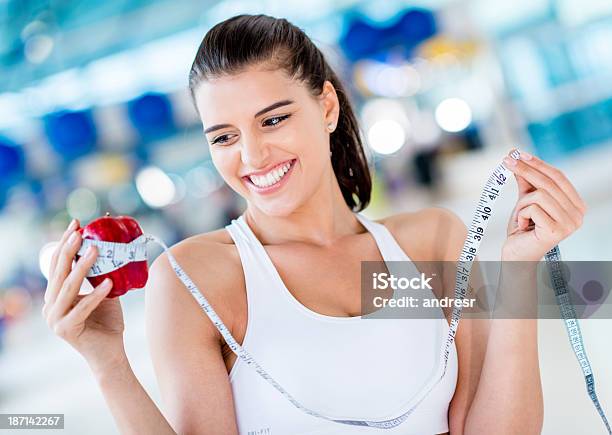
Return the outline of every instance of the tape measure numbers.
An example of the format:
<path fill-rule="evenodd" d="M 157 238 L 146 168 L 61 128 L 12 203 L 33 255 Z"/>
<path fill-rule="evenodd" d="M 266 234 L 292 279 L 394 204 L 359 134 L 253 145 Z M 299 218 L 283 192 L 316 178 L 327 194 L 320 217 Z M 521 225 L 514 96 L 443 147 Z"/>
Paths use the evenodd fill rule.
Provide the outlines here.
<path fill-rule="evenodd" d="M 121 267 L 130 262 L 143 261 L 147 259 L 146 244 L 148 240 L 146 235 L 143 234 L 129 243 L 120 243 L 87 239 L 85 237 L 77 255 L 84 255 L 89 246 L 95 245 L 98 249 L 98 256 L 95 263 L 85 276 L 90 277 L 97 276 L 109 273 Z"/>
<path fill-rule="evenodd" d="M 174 271 L 221 334 L 232 351 L 246 364 L 250 366 L 298 409 L 312 416 L 342 424 L 387 429 L 393 428 L 404 422 L 445 375 L 451 347 L 455 337 L 462 311 L 461 304 L 457 304 L 453 309 L 448 334 L 440 355 L 443 362 L 433 382 L 417 396 L 408 410 L 391 419 L 375 421 L 342 419 L 320 413 L 302 405 L 269 374 L 255 360 L 234 338 L 202 293 L 178 263 L 165 243 L 153 235 L 142 235 L 128 244 L 84 239 L 78 254 L 83 255 L 88 246 L 94 244 L 99 247 L 99 257 L 87 276 L 95 276 L 108 273 L 121 267 L 128 262 L 146 260 L 146 244 L 151 241 L 161 246 L 166 253 Z M 496 201 L 512 173 L 501 162 L 494 170 L 488 179 L 481 193 L 474 216 L 468 228 L 468 236 L 462 248 L 457 268 L 455 284 L 455 299 L 463 300 L 467 294 L 468 284 L 473 262 L 477 255 Z M 584 376 L 588 393 L 606 428 L 609 435 L 612 435 L 612 430 L 596 394 L 593 373 L 585 349 L 575 310 L 570 300 L 566 282 L 559 266 L 560 254 L 558 247 L 554 247 L 545 256 L 559 308 L 564 320 L 569 339 Z M 510 156 L 518 161 L 521 154 L 515 150 Z"/>

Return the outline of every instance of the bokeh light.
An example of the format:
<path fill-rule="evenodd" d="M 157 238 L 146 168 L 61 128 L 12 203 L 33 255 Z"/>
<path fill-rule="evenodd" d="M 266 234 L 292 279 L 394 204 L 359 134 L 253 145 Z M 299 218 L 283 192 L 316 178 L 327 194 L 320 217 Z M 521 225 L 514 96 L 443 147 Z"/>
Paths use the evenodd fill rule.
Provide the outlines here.
<path fill-rule="evenodd" d="M 55 250 L 59 243 L 59 241 L 53 241 L 47 243 L 43 245 L 39 252 L 38 259 L 39 257 L 39 268 L 45 279 L 49 280 L 49 271 L 53 254 Z"/>
<path fill-rule="evenodd" d="M 34 64 L 39 64 L 45 61 L 49 56 L 53 50 L 54 44 L 53 38 L 48 35 L 42 34 L 40 35 L 36 35 L 31 37 L 26 41 L 24 49 L 24 55 L 28 61 Z"/>
<path fill-rule="evenodd" d="M 87 221 L 91 219 L 99 213 L 99 203 L 95 193 L 89 189 L 85 188 L 77 188 L 70 193 L 67 199 L 66 206 L 68 212 L 71 217 L 78 219 L 82 221 Z"/>
<path fill-rule="evenodd" d="M 392 154 L 399 150 L 405 143 L 406 137 L 406 133 L 404 129 L 397 121 L 391 120 L 381 120 L 373 124 L 368 131 L 368 142 L 371 148 L 376 152 L 380 154 Z"/>
<path fill-rule="evenodd" d="M 144 202 L 152 208 L 161 208 L 166 206 L 171 203 L 175 195 L 175 186 L 171 179 L 161 168 L 150 166 L 141 170 L 136 177 L 136 183 L 137 189 Z"/>
<path fill-rule="evenodd" d="M 202 165 L 192 169 L 186 174 L 185 179 L 186 184 L 189 194 L 197 198 L 201 198 L 206 197 L 216 190 L 221 186 L 222 182 L 219 178 L 214 170 L 208 165 Z"/>
<path fill-rule="evenodd" d="M 463 130 L 469 126 L 472 120 L 472 112 L 468 104 L 464 100 L 457 98 L 448 98 L 439 103 L 435 111 L 435 119 L 439 126 L 444 130 L 448 132 L 458 132 Z"/>
<path fill-rule="evenodd" d="M 171 179 L 175 187 L 175 193 L 172 199 L 171 203 L 173 204 L 177 203 L 181 201 L 185 198 L 187 190 L 186 182 L 184 180 L 180 175 L 172 173 L 168 173 L 169 178 Z"/>

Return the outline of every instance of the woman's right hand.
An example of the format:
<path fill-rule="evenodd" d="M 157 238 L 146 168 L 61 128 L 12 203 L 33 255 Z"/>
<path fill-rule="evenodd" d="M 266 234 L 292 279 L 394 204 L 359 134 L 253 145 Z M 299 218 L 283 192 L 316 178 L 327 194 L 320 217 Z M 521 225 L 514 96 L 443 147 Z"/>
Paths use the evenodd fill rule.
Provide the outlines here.
<path fill-rule="evenodd" d="M 78 230 L 79 223 L 75 218 L 63 235 L 52 257 L 47 288 L 44 297 L 45 302 L 42 311 L 49 327 L 60 337 L 81 353 L 94 370 L 106 368 L 125 356 L 123 338 L 124 325 L 122 309 L 118 298 L 106 298 L 112 287 L 112 281 L 108 279 L 96 287 L 91 293 L 84 295 L 78 294 L 87 273 L 97 258 L 97 247 L 92 247 L 90 253 L 80 257 L 73 270 L 71 264 L 82 243 L 82 237 Z"/>

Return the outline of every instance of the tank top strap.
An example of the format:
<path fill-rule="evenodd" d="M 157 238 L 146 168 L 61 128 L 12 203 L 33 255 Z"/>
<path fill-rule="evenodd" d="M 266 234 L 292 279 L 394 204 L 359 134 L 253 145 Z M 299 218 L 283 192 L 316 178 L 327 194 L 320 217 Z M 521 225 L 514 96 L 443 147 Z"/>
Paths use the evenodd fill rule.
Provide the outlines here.
<path fill-rule="evenodd" d="M 264 249 L 250 229 L 244 219 L 244 214 L 233 220 L 225 228 L 231 236 L 238 251 L 244 275 L 249 315 L 254 314 L 253 307 L 261 307 L 277 303 L 278 298 L 274 287 L 278 285 L 275 270 L 271 264 L 267 261 L 268 257 Z"/>
<path fill-rule="evenodd" d="M 369 219 L 361 213 L 355 213 L 355 215 L 362 224 L 372 235 L 375 239 L 385 262 L 390 261 L 411 261 L 411 260 L 385 225 L 379 223 Z"/>
<path fill-rule="evenodd" d="M 232 220 L 230 224 L 225 227 L 227 229 L 235 243 L 241 256 L 241 259 L 244 265 L 246 259 L 252 260 L 253 258 L 258 259 L 264 258 L 268 255 L 262 245 L 248 225 L 243 215 L 241 215 L 237 218 Z M 264 261 L 259 261 L 259 268 L 263 265 L 268 266 L 268 263 Z"/>
<path fill-rule="evenodd" d="M 243 218 L 242 214 L 238 218 L 231 220 L 230 224 L 226 225 L 225 228 L 229 233 L 237 247 L 240 253 L 241 248 L 246 249 L 245 244 L 247 244 L 251 241 L 248 233 L 245 229 L 240 223 Z"/>

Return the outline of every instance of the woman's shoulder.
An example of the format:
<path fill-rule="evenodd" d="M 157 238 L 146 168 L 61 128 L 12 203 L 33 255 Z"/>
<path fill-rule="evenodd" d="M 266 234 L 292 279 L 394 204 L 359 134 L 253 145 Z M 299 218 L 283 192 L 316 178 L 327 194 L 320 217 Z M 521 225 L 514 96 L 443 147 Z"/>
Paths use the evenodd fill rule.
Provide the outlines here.
<path fill-rule="evenodd" d="M 431 207 L 412 212 L 404 212 L 392 215 L 377 221 L 386 227 L 404 250 L 414 260 L 422 261 L 445 260 L 455 260 L 467 234 L 467 228 L 461 219 L 452 211 L 441 207 Z"/>
<path fill-rule="evenodd" d="M 180 241 L 170 247 L 169 251 L 181 267 L 198 287 L 202 293 L 215 308 L 217 312 L 231 329 L 233 314 L 231 309 L 232 303 L 239 294 L 244 285 L 244 277 L 239 255 L 233 241 L 225 229 L 220 229 L 209 232 L 197 234 Z M 169 261 L 167 252 L 163 252 L 155 259 L 150 268 L 146 292 L 146 303 L 165 306 L 166 311 L 182 313 L 189 307 L 193 308 L 201 316 L 200 309 L 184 285 L 178 278 Z"/>
<path fill-rule="evenodd" d="M 223 227 L 212 231 L 196 234 L 186 238 L 172 245 L 169 249 L 175 259 L 188 274 L 194 278 L 206 279 L 209 284 L 223 284 L 223 279 L 233 278 L 240 274 L 241 267 L 240 257 L 231 237 Z M 154 269 L 158 268 L 171 269 L 167 256 L 167 252 L 163 252 L 154 262 L 150 268 Z M 158 263 L 162 263 L 166 267 L 158 267 Z M 226 273 L 217 273 L 222 270 Z"/>
<path fill-rule="evenodd" d="M 429 207 L 417 211 L 397 213 L 378 220 L 378 222 L 383 224 L 389 228 L 394 228 L 408 230 L 414 230 L 416 226 L 423 227 L 439 227 L 445 225 L 460 226 L 464 225 L 460 218 L 456 214 L 450 210 L 442 207 Z"/>

